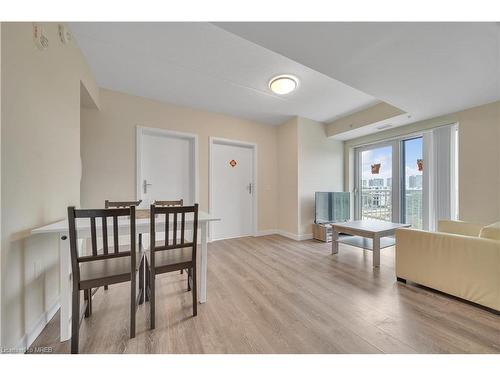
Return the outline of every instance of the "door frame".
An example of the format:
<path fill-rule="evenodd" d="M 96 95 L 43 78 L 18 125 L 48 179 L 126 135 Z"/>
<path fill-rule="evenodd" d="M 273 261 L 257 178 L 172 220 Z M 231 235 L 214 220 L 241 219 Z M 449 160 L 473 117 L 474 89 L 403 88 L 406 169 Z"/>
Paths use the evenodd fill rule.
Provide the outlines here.
<path fill-rule="evenodd" d="M 169 130 L 165 129 L 148 127 L 144 126 L 136 125 L 136 199 L 138 200 L 142 199 L 141 175 L 142 173 L 141 167 L 142 163 L 142 143 L 144 134 L 189 140 L 192 144 L 192 160 L 191 171 L 194 182 L 194 189 L 193 191 L 194 203 L 199 202 L 199 178 L 198 155 L 198 135 L 193 133 L 188 133 Z"/>
<path fill-rule="evenodd" d="M 253 153 L 253 161 L 252 182 L 253 188 L 252 217 L 252 225 L 253 227 L 251 232 L 253 236 L 257 236 L 258 220 L 258 208 L 257 204 L 258 200 L 257 169 L 257 165 L 258 145 L 255 143 L 210 136 L 209 139 L 209 170 L 208 172 L 209 184 L 208 188 L 209 192 L 209 214 L 211 214 L 213 209 L 213 160 L 213 148 L 214 144 L 229 145 L 250 148 Z M 212 241 L 212 223 L 209 221 L 209 240 Z"/>

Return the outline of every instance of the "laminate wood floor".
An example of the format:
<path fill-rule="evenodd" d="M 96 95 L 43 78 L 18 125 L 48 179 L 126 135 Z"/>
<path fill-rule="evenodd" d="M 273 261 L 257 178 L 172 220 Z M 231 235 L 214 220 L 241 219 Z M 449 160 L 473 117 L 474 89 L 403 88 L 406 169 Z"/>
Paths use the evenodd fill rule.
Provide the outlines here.
<path fill-rule="evenodd" d="M 157 284 L 156 330 L 149 330 L 149 304 L 140 305 L 137 316 L 137 336 L 129 340 L 129 284 L 111 286 L 106 292 L 101 289 L 94 296 L 92 317 L 83 320 L 80 333 L 80 353 L 500 353 L 500 316 L 442 294 L 414 285 L 396 283 L 394 268 L 394 247 L 383 249 L 381 253 L 381 267 L 373 271 L 371 252 L 340 244 L 339 255 L 330 255 L 330 245 L 311 240 L 298 242 L 276 235 L 255 238 L 251 237 L 219 241 L 208 245 L 208 276 L 207 303 L 198 306 L 198 317 L 192 318 L 191 293 L 186 292 L 186 275 L 175 273 L 162 276 Z M 51 346 L 56 353 L 69 353 L 69 342 L 59 343 L 59 314 L 57 313 L 32 346 Z"/>

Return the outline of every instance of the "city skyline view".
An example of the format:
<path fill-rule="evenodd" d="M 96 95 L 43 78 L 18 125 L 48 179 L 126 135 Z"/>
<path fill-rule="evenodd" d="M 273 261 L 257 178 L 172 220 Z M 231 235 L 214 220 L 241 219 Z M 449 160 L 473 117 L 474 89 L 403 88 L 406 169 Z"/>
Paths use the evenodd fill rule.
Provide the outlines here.
<path fill-rule="evenodd" d="M 392 182 L 392 146 L 386 146 L 382 147 L 363 151 L 362 156 L 362 181 L 364 180 L 369 181 L 370 179 L 383 178 L 385 182 L 389 178 Z M 417 163 L 417 159 L 423 159 L 422 154 L 422 138 L 415 138 L 405 141 L 405 175 L 406 185 L 408 186 L 410 176 L 422 176 L 422 172 L 418 170 Z M 381 163 L 379 174 L 371 174 L 371 164 Z"/>

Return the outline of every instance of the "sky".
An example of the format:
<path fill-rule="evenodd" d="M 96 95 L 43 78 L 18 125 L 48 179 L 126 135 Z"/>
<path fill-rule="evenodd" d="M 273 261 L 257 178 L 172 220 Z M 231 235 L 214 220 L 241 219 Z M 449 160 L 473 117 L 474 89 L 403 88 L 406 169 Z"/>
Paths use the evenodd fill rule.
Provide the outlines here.
<path fill-rule="evenodd" d="M 382 178 L 385 180 L 388 178 L 392 178 L 392 146 L 385 146 L 383 147 L 369 150 L 362 152 L 362 179 Z M 418 171 L 416 160 L 422 158 L 422 138 L 416 138 L 406 141 L 405 142 L 405 159 L 406 181 L 408 185 L 408 176 L 413 175 L 420 175 L 423 173 Z M 371 164 L 381 163 L 381 166 L 379 174 L 371 174 Z"/>

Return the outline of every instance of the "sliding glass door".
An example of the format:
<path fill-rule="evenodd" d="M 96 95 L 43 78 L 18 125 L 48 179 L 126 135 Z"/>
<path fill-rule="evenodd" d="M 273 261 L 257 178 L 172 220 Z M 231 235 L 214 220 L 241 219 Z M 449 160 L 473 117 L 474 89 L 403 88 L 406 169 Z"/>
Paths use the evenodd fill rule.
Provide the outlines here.
<path fill-rule="evenodd" d="M 357 148 L 355 154 L 356 160 L 355 183 L 355 219 L 375 219 L 396 222 L 408 223 L 417 228 L 423 228 L 423 177 L 422 173 L 423 165 L 423 145 L 422 136 L 405 139 L 399 139 Z"/>
<path fill-rule="evenodd" d="M 355 148 L 354 181 L 354 218 L 358 220 L 363 219 L 376 219 L 410 224 L 415 229 L 435 230 L 439 220 L 456 220 L 458 211 L 458 159 L 457 155 L 458 143 L 458 124 L 451 124 L 435 128 L 416 135 L 398 138 Z"/>

